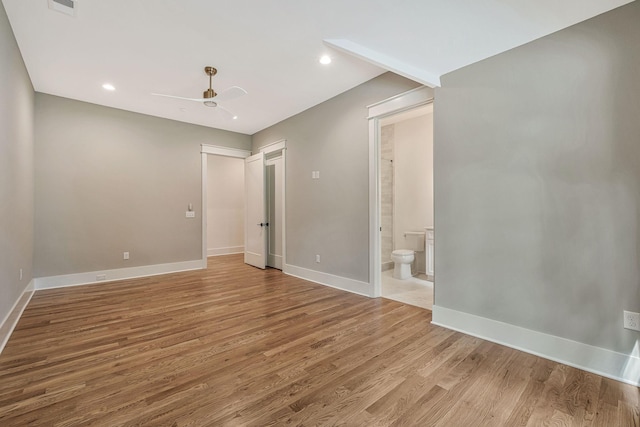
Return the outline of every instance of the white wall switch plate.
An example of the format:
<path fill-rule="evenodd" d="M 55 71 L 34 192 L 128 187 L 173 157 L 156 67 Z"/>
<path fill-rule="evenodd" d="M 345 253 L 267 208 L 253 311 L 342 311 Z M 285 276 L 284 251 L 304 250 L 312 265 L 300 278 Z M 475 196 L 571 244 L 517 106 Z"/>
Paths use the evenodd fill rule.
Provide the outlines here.
<path fill-rule="evenodd" d="M 195 218 L 195 211 L 186 211 L 186 218 Z"/>
<path fill-rule="evenodd" d="M 129 252 L 123 252 L 123 258 L 124 260 L 128 260 L 129 258 Z"/>
<path fill-rule="evenodd" d="M 315 261 L 316 263 L 320 263 L 320 255 L 318 255 L 320 254 L 316 255 L 316 259 Z"/>

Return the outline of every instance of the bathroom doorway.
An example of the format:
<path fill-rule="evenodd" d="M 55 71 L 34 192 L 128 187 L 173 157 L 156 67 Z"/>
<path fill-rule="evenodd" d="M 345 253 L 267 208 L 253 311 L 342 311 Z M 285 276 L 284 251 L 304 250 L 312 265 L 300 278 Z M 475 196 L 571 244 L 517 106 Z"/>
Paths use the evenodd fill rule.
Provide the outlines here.
<path fill-rule="evenodd" d="M 370 245 L 371 268 L 370 275 L 375 295 L 430 309 L 433 305 L 435 272 L 433 268 L 433 215 L 433 89 L 426 87 L 421 87 L 369 106 L 370 161 L 370 222 L 371 226 Z M 409 259 L 410 269 L 408 275 L 406 262 L 394 275 L 395 266 L 392 256 L 394 250 L 398 252 L 393 256 L 396 261 Z M 398 253 L 404 253 L 405 259 L 399 258 Z M 400 249 L 408 249 L 410 257 L 404 252 Z"/>
<path fill-rule="evenodd" d="M 431 309 L 433 304 L 433 277 L 429 275 L 429 260 L 428 233 L 433 225 L 433 104 L 431 103 L 385 117 L 380 120 L 380 176 L 381 266 L 381 296 L 387 298 L 424 308 Z M 404 251 L 413 251 L 413 261 L 409 263 L 411 274 L 400 279 L 397 272 L 403 259 L 392 255 Z"/>

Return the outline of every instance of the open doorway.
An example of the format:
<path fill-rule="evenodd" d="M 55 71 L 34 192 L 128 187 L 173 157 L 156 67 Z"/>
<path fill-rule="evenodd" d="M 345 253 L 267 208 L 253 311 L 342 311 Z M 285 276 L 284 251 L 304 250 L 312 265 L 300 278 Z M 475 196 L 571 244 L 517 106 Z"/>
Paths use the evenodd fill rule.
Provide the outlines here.
<path fill-rule="evenodd" d="M 201 148 L 202 204 L 202 268 L 207 268 L 207 257 L 244 252 L 244 161 L 252 152 L 245 150 L 207 145 L 202 144 Z M 231 182 L 227 187 L 226 181 Z"/>
<path fill-rule="evenodd" d="M 433 229 L 433 103 L 421 105 L 380 119 L 380 169 L 380 187 L 381 255 L 381 296 L 387 298 L 431 310 L 433 303 L 433 272 L 429 270 L 429 231 Z"/>
<path fill-rule="evenodd" d="M 264 259 L 261 268 L 270 267 L 283 270 L 285 266 L 285 177 L 286 141 L 282 140 L 260 148 L 261 163 L 258 174 L 261 178 L 259 195 L 261 208 L 257 220 L 249 219 L 249 190 L 254 183 L 251 176 L 247 176 L 247 161 L 253 157 L 250 151 L 206 145 L 202 145 L 202 249 L 203 269 L 207 264 L 207 257 L 245 252 L 245 262 L 247 257 L 247 238 L 257 227 L 261 235 L 262 242 L 258 245 Z"/>
<path fill-rule="evenodd" d="M 244 159 L 217 155 L 209 155 L 207 169 L 207 256 L 213 256 L 243 253 L 244 249 L 244 165 Z"/>
<path fill-rule="evenodd" d="M 431 148 L 428 148 L 428 142 L 420 149 L 427 150 L 432 159 L 433 124 L 432 116 L 433 90 L 427 87 L 421 87 L 369 106 L 369 152 L 370 174 L 369 178 L 370 206 L 370 280 L 373 290 L 373 296 L 378 297 L 383 296 L 383 230 L 387 227 L 386 234 L 391 236 L 391 245 L 388 240 L 385 245 L 387 251 L 393 252 L 395 246 L 411 245 L 411 256 L 407 256 L 409 266 L 405 265 L 400 284 L 412 293 L 409 283 L 418 275 L 418 280 L 427 279 L 435 280 L 433 268 L 433 167 L 429 172 L 431 178 L 409 177 L 402 186 L 402 190 L 410 195 L 405 198 L 411 215 L 411 207 L 415 205 L 418 197 L 422 200 L 431 207 L 410 222 L 403 223 L 387 218 L 384 227 L 382 216 L 382 168 L 392 172 L 399 167 L 397 160 L 395 165 L 383 159 L 381 150 L 382 140 L 382 127 L 386 124 L 394 123 L 394 118 L 416 118 L 426 112 L 430 116 L 430 136 Z M 435 282 L 432 286 L 419 290 L 430 307 L 433 303 L 435 288 Z M 419 155 L 407 156 L 407 162 L 415 162 L 415 170 L 419 170 L 429 162 L 429 158 L 420 159 Z M 393 265 L 390 260 L 385 259 L 385 267 L 389 269 Z M 431 272 L 430 277 L 426 277 L 427 272 Z M 395 189 L 401 184 L 395 183 Z M 394 224 L 396 229 L 393 233 Z"/>

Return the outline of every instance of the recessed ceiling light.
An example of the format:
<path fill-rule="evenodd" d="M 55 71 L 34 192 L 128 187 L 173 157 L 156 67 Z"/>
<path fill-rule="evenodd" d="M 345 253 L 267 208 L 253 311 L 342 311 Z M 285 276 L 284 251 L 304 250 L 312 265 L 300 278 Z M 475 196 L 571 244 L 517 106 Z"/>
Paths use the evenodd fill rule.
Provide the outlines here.
<path fill-rule="evenodd" d="M 103 89 L 110 91 L 115 91 L 115 87 L 111 84 L 110 83 L 106 83 L 102 85 Z"/>
<path fill-rule="evenodd" d="M 320 59 L 319 62 L 324 65 L 327 65 L 331 63 L 332 61 L 331 57 L 327 55 L 323 55 Z"/>
<path fill-rule="evenodd" d="M 235 114 L 233 117 L 233 120 L 237 120 L 238 118 L 237 114 L 236 116 Z"/>

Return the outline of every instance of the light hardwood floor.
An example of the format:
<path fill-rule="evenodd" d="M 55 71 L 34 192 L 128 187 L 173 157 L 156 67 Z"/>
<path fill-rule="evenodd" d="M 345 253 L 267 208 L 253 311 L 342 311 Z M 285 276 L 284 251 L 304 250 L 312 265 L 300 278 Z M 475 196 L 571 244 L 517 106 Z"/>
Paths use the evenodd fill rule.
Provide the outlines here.
<path fill-rule="evenodd" d="M 472 426 L 635 426 L 639 425 L 638 388 L 429 324 L 430 311 L 384 299 L 370 299 L 297 279 L 270 269 L 263 271 L 243 265 L 239 255 L 210 258 L 210 269 L 88 286 L 36 292 L 0 358 L 0 426 L 109 426 L 132 425 L 175 426 L 235 425 Z"/>

